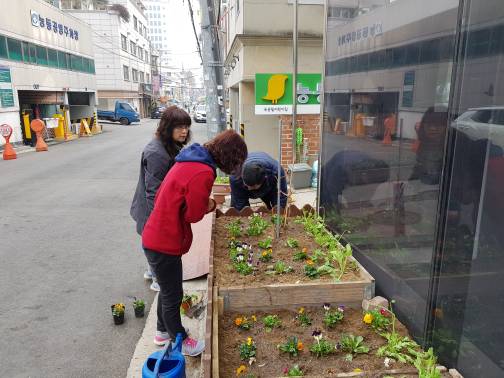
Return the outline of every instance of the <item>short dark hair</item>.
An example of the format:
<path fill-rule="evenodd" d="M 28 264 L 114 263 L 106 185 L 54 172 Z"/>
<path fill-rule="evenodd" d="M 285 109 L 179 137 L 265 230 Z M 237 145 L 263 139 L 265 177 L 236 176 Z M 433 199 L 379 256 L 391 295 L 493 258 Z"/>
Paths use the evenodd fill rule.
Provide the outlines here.
<path fill-rule="evenodd" d="M 241 136 L 232 130 L 226 130 L 208 142 L 203 145 L 207 149 L 214 160 L 218 168 L 227 174 L 232 174 L 239 171 L 248 154 L 247 146 Z"/>
<path fill-rule="evenodd" d="M 170 106 L 163 112 L 156 133 L 156 135 L 161 141 L 166 150 L 171 157 L 175 157 L 182 146 L 187 144 L 190 140 L 191 136 L 190 128 L 188 131 L 187 138 L 182 144 L 176 143 L 173 139 L 173 131 L 176 126 L 184 125 L 190 127 L 191 125 L 191 118 L 186 111 L 176 106 Z"/>
<path fill-rule="evenodd" d="M 242 171 L 242 180 L 246 186 L 253 186 L 261 184 L 264 182 L 266 175 L 264 168 L 260 165 L 256 163 L 245 164 Z"/>

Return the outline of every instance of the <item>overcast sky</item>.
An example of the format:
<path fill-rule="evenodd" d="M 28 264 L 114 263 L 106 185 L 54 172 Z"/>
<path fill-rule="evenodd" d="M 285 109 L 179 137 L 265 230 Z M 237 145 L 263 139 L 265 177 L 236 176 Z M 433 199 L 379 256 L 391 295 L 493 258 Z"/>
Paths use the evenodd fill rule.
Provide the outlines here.
<path fill-rule="evenodd" d="M 195 73 L 202 73 L 200 57 L 197 52 L 197 45 L 192 27 L 188 4 L 188 0 L 171 0 L 168 8 L 167 21 L 169 33 L 168 36 L 168 43 L 171 54 L 170 56 L 171 60 L 170 66 L 181 67 L 183 66 L 186 71 L 190 69 Z M 196 28 L 198 35 L 200 32 L 199 0 L 190 0 L 193 7 Z"/>

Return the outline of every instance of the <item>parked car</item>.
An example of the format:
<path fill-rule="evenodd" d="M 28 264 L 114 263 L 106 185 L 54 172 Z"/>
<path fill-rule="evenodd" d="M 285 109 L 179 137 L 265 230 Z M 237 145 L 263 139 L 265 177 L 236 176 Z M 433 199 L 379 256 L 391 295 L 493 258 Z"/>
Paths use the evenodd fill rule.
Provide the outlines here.
<path fill-rule="evenodd" d="M 162 115 L 162 114 L 166 109 L 166 107 L 162 106 L 160 107 L 156 107 L 152 110 L 151 115 L 151 119 L 160 119 Z"/>
<path fill-rule="evenodd" d="M 195 110 L 194 117 L 194 121 L 198 123 L 201 122 L 206 122 L 206 105 L 197 105 Z"/>
<path fill-rule="evenodd" d="M 111 121 L 114 122 L 119 122 L 124 125 L 128 125 L 133 122 L 140 122 L 139 114 L 129 103 L 120 101 L 115 101 L 115 108 L 113 111 L 103 110 L 98 110 L 97 113 L 98 119 Z"/>

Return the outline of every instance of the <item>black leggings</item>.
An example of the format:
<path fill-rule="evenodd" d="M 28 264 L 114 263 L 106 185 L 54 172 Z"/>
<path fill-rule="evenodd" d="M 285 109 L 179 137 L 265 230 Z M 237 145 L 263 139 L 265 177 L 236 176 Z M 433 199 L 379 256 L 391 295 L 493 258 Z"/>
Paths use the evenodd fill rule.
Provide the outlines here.
<path fill-rule="evenodd" d="M 177 256 L 165 254 L 148 249 L 144 249 L 148 261 L 156 276 L 160 289 L 157 308 L 157 330 L 160 332 L 168 332 L 173 341 L 180 332 L 185 340 L 187 336 L 186 331 L 182 325 L 180 311 L 180 307 L 183 297 L 183 288 L 182 284 L 183 280 L 182 261 L 181 256 Z"/>

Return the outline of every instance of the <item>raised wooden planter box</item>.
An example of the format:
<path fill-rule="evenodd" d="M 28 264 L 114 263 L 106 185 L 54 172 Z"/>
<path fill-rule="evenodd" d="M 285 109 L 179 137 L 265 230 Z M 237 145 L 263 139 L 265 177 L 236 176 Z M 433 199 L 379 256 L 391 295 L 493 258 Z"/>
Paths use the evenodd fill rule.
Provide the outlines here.
<path fill-rule="evenodd" d="M 375 283 L 373 278 L 358 262 L 354 260 L 359 269 L 359 280 L 350 282 L 329 280 L 316 282 L 290 283 L 283 283 L 252 286 L 235 286 L 225 287 L 216 285 L 214 278 L 214 264 L 215 236 L 212 232 L 208 281 L 208 298 L 206 332 L 206 349 L 203 355 L 203 362 L 205 377 L 219 377 L 218 372 L 218 314 L 223 314 L 227 311 L 268 310 L 289 308 L 293 309 L 302 306 L 318 306 L 325 302 L 335 303 L 356 308 L 360 307 L 363 299 L 371 299 L 374 295 Z M 253 211 L 250 207 L 239 212 L 232 208 L 224 213 L 218 210 L 213 221 L 214 231 L 216 218 L 225 216 L 247 217 L 255 213 L 269 213 L 269 209 L 263 208 Z M 302 215 L 303 210 L 311 210 L 310 206 L 302 209 L 292 206 L 289 210 L 290 216 Z M 209 375 L 212 369 L 214 375 Z"/>
<path fill-rule="evenodd" d="M 230 184 L 224 184 L 214 183 L 212 189 L 212 195 L 214 199 L 218 205 L 222 205 L 225 201 L 225 196 L 232 192 L 231 191 Z"/>

